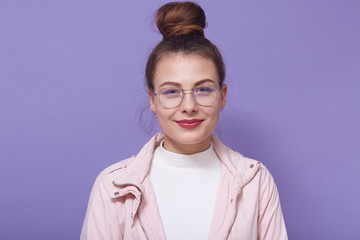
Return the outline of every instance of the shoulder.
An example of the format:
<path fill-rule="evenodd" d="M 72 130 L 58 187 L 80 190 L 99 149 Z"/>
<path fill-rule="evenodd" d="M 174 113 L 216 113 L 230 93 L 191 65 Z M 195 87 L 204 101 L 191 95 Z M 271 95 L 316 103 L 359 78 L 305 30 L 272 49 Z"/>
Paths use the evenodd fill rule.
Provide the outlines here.
<path fill-rule="evenodd" d="M 94 184 L 94 188 L 99 188 L 105 190 L 105 191 L 110 193 L 110 191 L 113 186 L 113 181 L 118 178 L 126 176 L 126 169 L 130 166 L 133 161 L 134 157 L 130 157 L 130 158 L 125 159 L 111 165 L 100 172 L 97 177 Z"/>
<path fill-rule="evenodd" d="M 132 162 L 134 158 L 133 156 L 126 159 L 120 161 L 111 165 L 103 170 L 100 174 L 111 176 L 115 176 L 125 170 Z"/>
<path fill-rule="evenodd" d="M 245 172 L 249 170 L 249 168 L 253 168 L 259 162 L 253 159 L 246 157 L 237 151 L 230 148 L 224 144 L 222 142 L 217 136 L 213 135 L 212 137 L 212 141 L 214 149 L 217 154 L 222 162 L 227 166 L 230 171 L 234 173 L 238 172 L 241 173 Z"/>
<path fill-rule="evenodd" d="M 256 165 L 257 164 L 262 165 L 260 161 L 247 157 L 240 153 L 235 150 L 228 148 L 229 154 L 229 156 L 237 170 L 241 171 L 245 169 L 251 169 L 255 167 Z"/>
<path fill-rule="evenodd" d="M 119 175 L 120 175 L 130 166 L 134 159 L 134 156 L 133 156 L 126 159 L 120 161 L 109 166 L 100 172 L 99 176 L 106 178 L 115 178 Z"/>
<path fill-rule="evenodd" d="M 237 151 L 232 149 L 221 143 L 218 140 L 216 143 L 217 151 L 219 155 L 223 162 L 233 174 L 240 176 L 243 182 L 248 182 L 256 179 L 256 180 L 262 184 L 272 183 L 273 179 L 269 171 L 265 165 L 261 162 L 255 159 L 248 157 L 246 157 L 242 154 Z"/>
<path fill-rule="evenodd" d="M 253 172 L 255 169 L 256 173 L 255 172 L 254 177 L 259 177 L 262 181 L 263 183 L 268 182 L 272 182 L 273 180 L 272 176 L 267 167 L 260 161 L 247 157 L 243 156 L 242 154 L 235 151 L 234 150 L 233 157 L 233 162 L 236 168 L 240 171 L 246 171 Z"/>

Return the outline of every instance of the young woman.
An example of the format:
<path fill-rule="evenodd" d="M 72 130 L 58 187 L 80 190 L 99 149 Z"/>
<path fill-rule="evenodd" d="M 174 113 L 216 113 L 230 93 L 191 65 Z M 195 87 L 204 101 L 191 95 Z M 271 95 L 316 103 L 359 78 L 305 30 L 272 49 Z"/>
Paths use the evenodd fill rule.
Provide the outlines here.
<path fill-rule="evenodd" d="M 196 4 L 191 2 L 177 2 L 164 5 L 157 12 L 156 23 L 164 39 L 156 46 L 149 57 L 146 68 L 146 75 L 151 111 L 156 114 L 162 132 L 155 135 L 136 156 L 117 163 L 104 170 L 97 178 L 92 191 L 80 239 L 217 239 L 265 239 L 278 240 L 287 239 L 287 235 L 276 186 L 269 172 L 260 162 L 247 158 L 225 146 L 212 134 L 218 122 L 220 111 L 225 107 L 226 101 L 227 87 L 224 83 L 225 71 L 222 57 L 215 45 L 205 38 L 203 30 L 206 25 L 204 10 Z"/>

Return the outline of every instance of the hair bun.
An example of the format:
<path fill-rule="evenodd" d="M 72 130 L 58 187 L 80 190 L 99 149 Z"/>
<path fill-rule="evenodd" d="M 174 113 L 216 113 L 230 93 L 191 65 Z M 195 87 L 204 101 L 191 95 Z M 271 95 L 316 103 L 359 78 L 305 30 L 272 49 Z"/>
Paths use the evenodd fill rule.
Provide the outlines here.
<path fill-rule="evenodd" d="M 205 14 L 203 10 L 200 6 L 195 3 L 191 2 L 172 2 L 162 6 L 157 12 L 156 19 L 156 23 L 158 28 L 160 32 L 163 36 L 163 39 L 175 36 L 179 36 L 183 35 L 194 34 L 204 37 L 204 29 L 206 26 L 206 18 Z"/>

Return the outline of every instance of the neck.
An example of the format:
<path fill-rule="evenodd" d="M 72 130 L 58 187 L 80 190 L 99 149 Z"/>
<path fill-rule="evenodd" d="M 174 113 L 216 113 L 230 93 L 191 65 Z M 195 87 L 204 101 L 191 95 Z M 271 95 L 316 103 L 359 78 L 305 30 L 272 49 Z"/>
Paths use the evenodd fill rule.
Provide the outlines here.
<path fill-rule="evenodd" d="M 165 135 L 164 137 L 164 141 L 163 148 L 171 152 L 175 153 L 188 155 L 200 152 L 202 152 L 208 149 L 211 145 L 211 136 L 208 137 L 202 141 L 198 143 L 189 144 L 185 144 L 177 142 L 170 138 Z"/>

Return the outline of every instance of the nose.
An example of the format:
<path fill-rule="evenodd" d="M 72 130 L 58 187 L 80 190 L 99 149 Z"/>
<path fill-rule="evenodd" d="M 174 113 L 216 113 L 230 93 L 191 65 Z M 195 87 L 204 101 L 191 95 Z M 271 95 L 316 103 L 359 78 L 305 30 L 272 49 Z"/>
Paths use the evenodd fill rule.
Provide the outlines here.
<path fill-rule="evenodd" d="M 192 95 L 192 91 L 190 90 L 184 90 L 183 95 L 183 97 L 180 110 L 183 112 L 187 112 L 190 113 L 196 111 L 197 111 L 197 104 L 194 99 Z"/>

